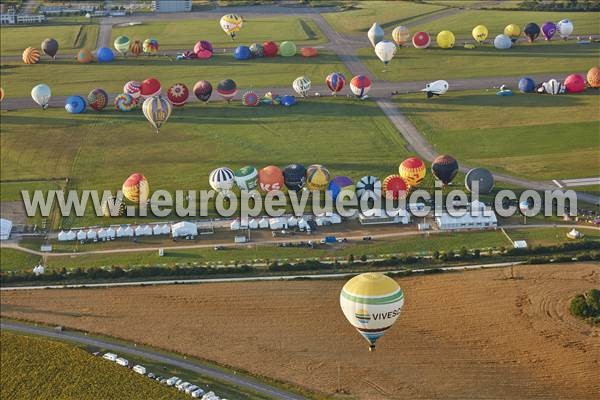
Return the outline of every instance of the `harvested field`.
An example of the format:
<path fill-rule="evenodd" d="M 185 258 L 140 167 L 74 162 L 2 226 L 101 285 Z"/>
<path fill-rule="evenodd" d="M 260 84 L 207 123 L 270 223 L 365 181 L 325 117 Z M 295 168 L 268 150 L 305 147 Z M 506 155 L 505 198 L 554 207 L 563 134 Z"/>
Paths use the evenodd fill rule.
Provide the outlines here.
<path fill-rule="evenodd" d="M 366 342 L 348 325 L 339 309 L 338 297 L 343 281 L 259 282 L 103 289 L 51 290 L 1 293 L 2 316 L 62 325 L 109 335 L 189 354 L 296 384 L 331 396 L 337 390 L 338 365 L 342 366 L 339 386 L 353 398 L 368 399 L 434 398 L 524 399 L 597 398 L 600 388 L 597 372 L 600 365 L 600 330 L 570 316 L 567 308 L 571 297 L 592 287 L 600 287 L 600 264 L 565 264 L 517 267 L 514 279 L 509 279 L 509 269 L 498 269 L 403 278 L 398 281 L 407 295 L 402 317 L 381 341 L 377 352 L 369 354 Z"/>

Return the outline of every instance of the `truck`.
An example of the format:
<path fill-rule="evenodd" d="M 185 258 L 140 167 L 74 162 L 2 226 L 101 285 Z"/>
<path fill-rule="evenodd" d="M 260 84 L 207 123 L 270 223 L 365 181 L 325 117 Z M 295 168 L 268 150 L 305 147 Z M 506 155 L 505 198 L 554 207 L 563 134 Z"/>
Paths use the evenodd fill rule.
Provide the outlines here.
<path fill-rule="evenodd" d="M 146 368 L 143 366 L 138 364 L 133 367 L 133 371 L 139 374 L 144 375 L 146 374 Z"/>
<path fill-rule="evenodd" d="M 335 236 L 326 236 L 325 238 L 321 240 L 321 244 L 332 244 L 337 243 L 337 240 Z"/>
<path fill-rule="evenodd" d="M 246 236 L 235 236 L 234 239 L 234 243 L 246 243 L 248 240 Z"/>
<path fill-rule="evenodd" d="M 118 356 L 116 354 L 112 353 L 106 353 L 101 357 L 103 358 L 113 362 L 117 360 Z"/>

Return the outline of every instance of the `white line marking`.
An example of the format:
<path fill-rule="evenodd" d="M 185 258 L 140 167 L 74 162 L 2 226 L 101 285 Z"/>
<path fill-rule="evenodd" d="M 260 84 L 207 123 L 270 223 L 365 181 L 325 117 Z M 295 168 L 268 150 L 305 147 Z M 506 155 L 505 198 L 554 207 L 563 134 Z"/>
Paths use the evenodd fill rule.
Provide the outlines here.
<path fill-rule="evenodd" d="M 553 183 L 560 188 L 563 188 L 563 184 L 562 186 L 557 180 L 553 180 Z"/>

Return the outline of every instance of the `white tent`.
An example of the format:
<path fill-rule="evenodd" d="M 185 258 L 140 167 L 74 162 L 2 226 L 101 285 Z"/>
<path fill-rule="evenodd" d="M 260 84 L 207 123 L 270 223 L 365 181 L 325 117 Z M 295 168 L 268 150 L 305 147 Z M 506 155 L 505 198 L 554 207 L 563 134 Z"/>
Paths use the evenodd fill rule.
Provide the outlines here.
<path fill-rule="evenodd" d="M 83 230 L 79 230 L 77 233 L 77 240 L 85 240 L 87 239 L 87 235 L 85 231 Z"/>
<path fill-rule="evenodd" d="M 61 241 L 70 241 L 75 240 L 77 236 L 76 233 L 71 230 L 67 231 L 63 231 L 59 232 L 58 236 L 58 240 Z"/>
<path fill-rule="evenodd" d="M 97 235 L 98 239 L 102 240 L 107 238 L 107 234 L 106 229 L 102 228 L 97 231 Z"/>
<path fill-rule="evenodd" d="M 248 228 L 253 229 L 257 229 L 259 226 L 259 222 L 255 219 L 251 219 L 248 223 Z"/>
<path fill-rule="evenodd" d="M 134 235 L 134 229 L 129 226 L 120 226 L 116 231 L 116 237 L 133 237 Z"/>
<path fill-rule="evenodd" d="M 268 228 L 269 226 L 269 221 L 266 217 L 263 217 L 259 220 L 258 224 L 259 228 L 264 229 Z"/>
<path fill-rule="evenodd" d="M 106 229 L 106 237 L 112 239 L 114 239 L 116 236 L 116 232 L 114 228 L 110 227 Z"/>
<path fill-rule="evenodd" d="M 460 216 L 453 216 L 447 213 L 443 213 L 440 217 L 436 217 L 436 222 L 441 230 L 456 229 L 480 229 L 484 228 L 497 227 L 497 219 L 494 212 L 483 210 L 478 211 L 470 211 Z"/>
<path fill-rule="evenodd" d="M 249 219 L 247 218 L 241 218 L 240 221 L 240 229 L 247 229 L 249 225 Z"/>
<path fill-rule="evenodd" d="M 276 218 L 270 218 L 269 221 L 269 226 L 271 230 L 287 229 L 288 225 L 287 224 L 287 219 L 283 217 L 280 217 Z"/>
<path fill-rule="evenodd" d="M 39 275 L 44 274 L 45 270 L 44 266 L 40 264 L 33 268 L 33 272 L 35 275 Z"/>
<path fill-rule="evenodd" d="M 12 229 L 13 224 L 10 220 L 1 218 L 3 219 L 0 219 L 0 240 L 8 240 L 10 236 Z"/>
<path fill-rule="evenodd" d="M 138 236 L 152 236 L 153 232 L 152 228 L 148 225 L 140 225 L 136 227 L 135 231 L 135 235 Z"/>
<path fill-rule="evenodd" d="M 575 229 L 574 227 L 570 232 L 567 233 L 567 237 L 571 239 L 579 239 L 583 237 L 583 234 Z"/>
<path fill-rule="evenodd" d="M 176 223 L 171 226 L 171 232 L 173 237 L 197 236 L 198 234 L 197 224 L 185 221 L 180 222 Z"/>
<path fill-rule="evenodd" d="M 331 215 L 329 215 L 329 219 L 332 224 L 338 224 L 342 222 L 341 216 L 339 214 L 335 213 L 331 213 Z"/>
<path fill-rule="evenodd" d="M 171 229 L 169 225 L 167 224 L 157 224 L 153 226 L 153 234 L 156 235 L 160 235 L 169 234 L 171 231 Z"/>
<path fill-rule="evenodd" d="M 91 229 L 90 228 L 87 232 L 87 239 L 88 239 L 92 240 L 97 239 L 97 232 L 95 230 Z"/>
<path fill-rule="evenodd" d="M 298 223 L 297 220 L 297 218 L 293 216 L 291 216 L 287 219 L 287 223 L 289 227 L 296 227 Z"/>
<path fill-rule="evenodd" d="M 241 228 L 241 224 L 239 219 L 236 219 L 230 223 L 230 229 L 233 230 L 240 230 Z"/>
<path fill-rule="evenodd" d="M 359 215 L 359 220 L 361 224 L 384 224 L 391 223 L 408 224 L 410 221 L 410 217 L 407 211 L 404 209 L 397 208 L 399 209 L 386 210 L 384 209 L 368 209 Z"/>
<path fill-rule="evenodd" d="M 304 230 L 308 228 L 308 224 L 305 218 L 304 217 L 297 219 L 297 225 L 300 230 Z"/>

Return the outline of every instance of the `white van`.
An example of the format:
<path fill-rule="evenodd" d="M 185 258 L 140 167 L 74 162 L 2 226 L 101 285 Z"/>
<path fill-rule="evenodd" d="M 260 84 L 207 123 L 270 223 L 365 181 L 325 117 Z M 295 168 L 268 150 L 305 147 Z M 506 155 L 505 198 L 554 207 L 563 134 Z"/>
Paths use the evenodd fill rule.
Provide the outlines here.
<path fill-rule="evenodd" d="M 115 360 L 115 362 L 119 365 L 124 366 L 128 366 L 129 364 L 128 360 L 121 357 L 120 357 Z"/>
<path fill-rule="evenodd" d="M 199 388 L 197 385 L 192 384 L 186 388 L 185 388 L 184 392 L 187 394 L 189 394 L 193 392 Z"/>
<path fill-rule="evenodd" d="M 112 353 L 106 353 L 101 357 L 103 358 L 114 362 L 119 357 L 116 354 Z"/>
<path fill-rule="evenodd" d="M 180 379 L 180 378 L 174 376 L 166 380 L 167 387 L 168 386 L 172 386 L 176 384 L 176 381 Z"/>
<path fill-rule="evenodd" d="M 136 365 L 133 367 L 133 371 L 137 372 L 138 374 L 145 375 L 146 373 L 146 368 L 144 366 L 140 365 Z"/>
<path fill-rule="evenodd" d="M 204 390 L 200 388 L 197 389 L 191 393 L 191 396 L 194 398 L 201 398 L 203 396 L 204 392 Z"/>

